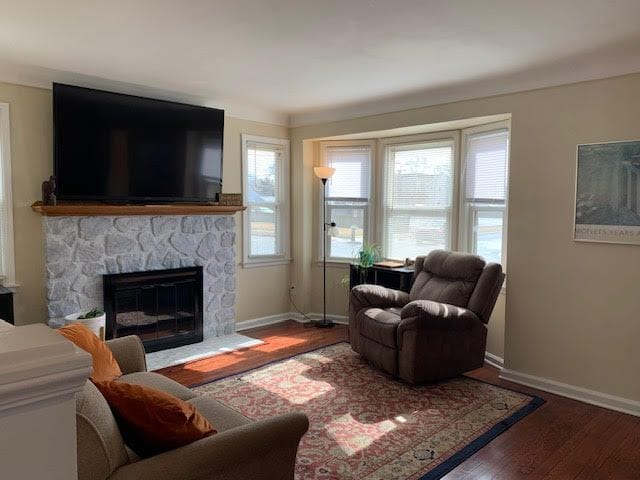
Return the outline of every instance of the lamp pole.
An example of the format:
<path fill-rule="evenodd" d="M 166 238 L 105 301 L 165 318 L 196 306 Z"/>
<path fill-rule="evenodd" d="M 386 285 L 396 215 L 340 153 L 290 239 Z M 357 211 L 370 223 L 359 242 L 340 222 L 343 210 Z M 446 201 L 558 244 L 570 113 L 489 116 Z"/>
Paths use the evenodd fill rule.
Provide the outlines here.
<path fill-rule="evenodd" d="M 314 323 L 314 325 L 319 328 L 328 328 L 332 327 L 336 324 L 327 318 L 326 313 L 326 255 L 328 231 L 328 227 L 335 227 L 337 223 L 333 222 L 326 223 L 326 186 L 328 178 L 332 176 L 336 169 L 325 167 L 317 167 L 313 169 L 315 173 L 321 180 L 323 185 L 323 195 L 322 202 L 323 214 L 322 218 L 323 222 L 323 299 L 323 319 Z"/>

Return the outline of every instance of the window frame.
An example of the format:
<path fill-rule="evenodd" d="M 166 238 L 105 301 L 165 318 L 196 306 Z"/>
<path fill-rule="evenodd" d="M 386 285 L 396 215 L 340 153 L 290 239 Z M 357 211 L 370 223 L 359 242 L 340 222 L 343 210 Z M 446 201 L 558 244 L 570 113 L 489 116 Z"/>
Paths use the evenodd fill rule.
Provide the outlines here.
<path fill-rule="evenodd" d="M 460 219 L 459 223 L 460 227 L 458 242 L 460 250 L 474 254 L 475 234 L 473 226 L 473 218 L 477 213 L 493 211 L 503 211 L 501 262 L 502 268 L 506 273 L 507 254 L 509 191 L 509 181 L 511 150 L 511 120 L 502 121 L 461 129 L 460 167 L 459 185 Z M 466 194 L 467 140 L 470 135 L 493 132 L 506 129 L 508 138 L 506 169 L 506 178 L 504 206 L 486 205 L 475 207 L 465 200 Z"/>
<path fill-rule="evenodd" d="M 452 191 L 450 213 L 450 222 L 449 245 L 444 247 L 450 250 L 456 250 L 457 246 L 459 219 L 459 184 L 458 180 L 460 168 L 460 130 L 449 130 L 438 132 L 405 136 L 383 138 L 379 140 L 379 154 L 378 167 L 381 173 L 378 180 L 377 187 L 378 194 L 377 210 L 380 214 L 376 235 L 377 244 L 382 247 L 381 256 L 386 260 L 405 260 L 390 258 L 387 254 L 386 240 L 387 235 L 385 230 L 387 210 L 385 205 L 387 192 L 386 188 L 387 162 L 390 149 L 395 146 L 401 146 L 447 143 L 451 142 L 452 146 L 453 169 L 452 176 Z M 441 209 L 424 209 L 428 210 L 443 210 Z"/>
<path fill-rule="evenodd" d="M 373 225 L 375 216 L 375 203 L 372 199 L 374 191 L 375 181 L 374 181 L 376 166 L 376 148 L 377 144 L 376 140 L 364 139 L 366 140 L 351 140 L 319 141 L 319 148 L 320 166 L 327 166 L 327 148 L 334 147 L 366 147 L 370 149 L 369 161 L 368 196 L 366 204 L 363 208 L 364 212 L 363 216 L 364 220 L 363 243 L 369 243 L 374 238 Z M 324 237 L 324 231 L 322 223 L 323 203 L 323 188 L 322 183 L 319 183 L 318 192 L 318 218 L 316 224 L 318 229 L 317 236 L 317 261 L 322 263 L 324 250 L 323 243 L 326 239 Z M 343 264 L 347 265 L 353 262 L 356 257 L 334 257 L 327 254 L 326 261 L 333 264 Z M 357 203 L 364 203 L 360 198 L 346 197 L 335 197 L 333 201 L 341 201 Z M 327 208 L 327 222 L 331 221 L 331 208 Z M 345 206 L 344 208 L 359 208 L 358 206 L 352 207 Z M 319 180 L 315 176 L 313 180 Z"/>
<path fill-rule="evenodd" d="M 291 262 L 290 241 L 290 140 L 281 138 L 261 136 L 242 133 L 241 138 L 242 160 L 242 189 L 247 208 L 243 213 L 243 268 L 283 265 Z M 280 254 L 272 255 L 250 255 L 251 234 L 250 219 L 250 209 L 252 205 L 249 201 L 248 194 L 249 189 L 248 184 L 248 147 L 250 143 L 258 143 L 272 146 L 282 149 L 283 154 L 279 182 L 279 197 L 276 203 L 280 214 L 276 233 L 279 243 Z"/>
<path fill-rule="evenodd" d="M 11 163 L 10 126 L 10 107 L 8 103 L 0 103 L 0 165 L 1 173 L 0 178 L 3 182 L 2 189 L 7 207 L 7 215 L 1 226 L 7 233 L 7 243 L 0 251 L 2 259 L 3 270 L 0 274 L 0 284 L 6 287 L 16 287 L 15 268 L 14 233 L 12 186 Z"/>

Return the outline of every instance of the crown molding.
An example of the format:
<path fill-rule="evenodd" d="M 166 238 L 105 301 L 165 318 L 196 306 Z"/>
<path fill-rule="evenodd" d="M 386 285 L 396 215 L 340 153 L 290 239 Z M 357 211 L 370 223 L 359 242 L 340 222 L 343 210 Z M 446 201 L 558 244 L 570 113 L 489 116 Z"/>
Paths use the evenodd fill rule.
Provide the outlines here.
<path fill-rule="evenodd" d="M 484 78 L 478 78 L 397 95 L 384 96 L 332 107 L 313 109 L 291 113 L 289 117 L 289 126 L 293 128 L 342 121 L 371 116 L 405 111 L 457 102 L 555 87 L 640 73 L 640 44 L 624 44 L 601 51 L 591 52 L 543 65 Z"/>

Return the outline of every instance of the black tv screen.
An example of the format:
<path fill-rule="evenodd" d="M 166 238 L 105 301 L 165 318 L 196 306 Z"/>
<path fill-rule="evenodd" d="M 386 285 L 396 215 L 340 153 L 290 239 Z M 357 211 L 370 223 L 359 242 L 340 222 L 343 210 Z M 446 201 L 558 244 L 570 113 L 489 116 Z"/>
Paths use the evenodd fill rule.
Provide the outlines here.
<path fill-rule="evenodd" d="M 54 135 L 54 167 L 57 183 L 57 198 L 61 200 L 89 200 L 111 202 L 154 203 L 183 202 L 214 202 L 221 190 L 224 111 L 216 109 L 151 99 L 59 84 L 53 84 Z"/>

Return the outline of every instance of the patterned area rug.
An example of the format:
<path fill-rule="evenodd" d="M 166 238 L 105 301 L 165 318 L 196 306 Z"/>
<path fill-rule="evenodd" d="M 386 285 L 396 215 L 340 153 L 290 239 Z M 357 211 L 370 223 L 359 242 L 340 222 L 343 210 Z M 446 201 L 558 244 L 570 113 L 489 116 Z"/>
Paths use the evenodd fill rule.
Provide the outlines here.
<path fill-rule="evenodd" d="M 300 443 L 296 468 L 296 480 L 320 479 L 389 480 L 430 480 L 440 478 L 512 425 L 544 402 L 540 399 L 464 377 L 432 385 L 414 387 L 395 380 L 368 365 L 345 343 L 340 343 L 201 386 L 195 390 L 200 394 L 209 394 L 219 401 L 255 420 L 295 410 L 307 413 L 311 427 Z"/>

